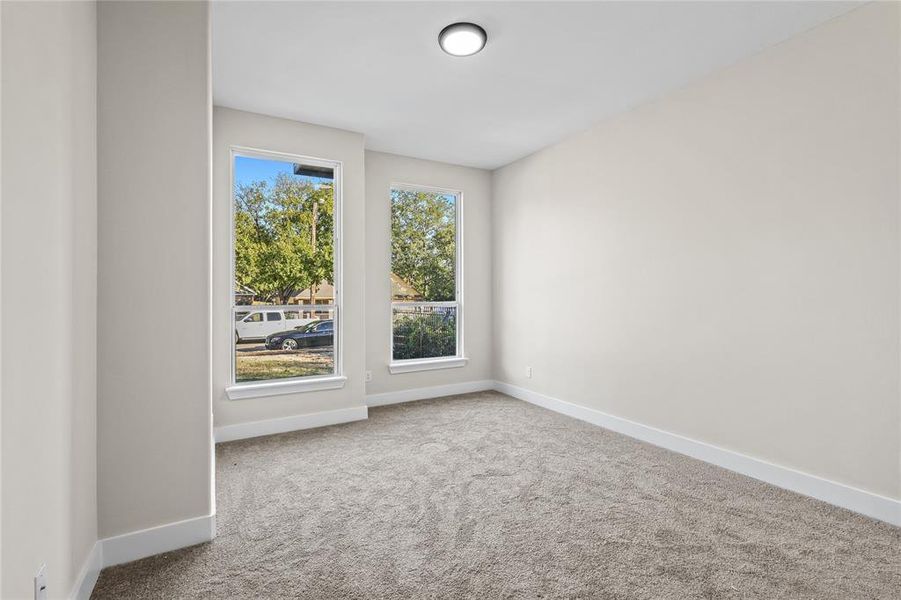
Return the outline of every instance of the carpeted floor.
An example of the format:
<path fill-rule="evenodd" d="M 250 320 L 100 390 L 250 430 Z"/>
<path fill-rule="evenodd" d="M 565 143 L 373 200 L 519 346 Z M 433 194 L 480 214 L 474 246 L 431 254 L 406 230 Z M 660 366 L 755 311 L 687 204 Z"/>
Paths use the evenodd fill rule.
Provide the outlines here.
<path fill-rule="evenodd" d="M 369 421 L 229 443 L 217 447 L 218 536 L 213 542 L 102 571 L 93 599 L 264 598 L 448 598 L 668 598 L 804 598 L 808 599 L 901 598 L 901 529 L 893 527 L 491 392 L 371 409 Z"/>

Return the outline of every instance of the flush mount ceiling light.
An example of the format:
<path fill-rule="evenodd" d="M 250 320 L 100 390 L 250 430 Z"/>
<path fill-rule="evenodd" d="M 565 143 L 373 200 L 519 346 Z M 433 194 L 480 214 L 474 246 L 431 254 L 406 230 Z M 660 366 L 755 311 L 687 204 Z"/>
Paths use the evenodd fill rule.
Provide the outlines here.
<path fill-rule="evenodd" d="M 487 41 L 487 34 L 483 28 L 475 24 L 466 22 L 459 22 L 446 26 L 440 33 L 438 37 L 439 45 L 445 52 L 454 56 L 469 56 L 477 53 L 483 49 Z"/>

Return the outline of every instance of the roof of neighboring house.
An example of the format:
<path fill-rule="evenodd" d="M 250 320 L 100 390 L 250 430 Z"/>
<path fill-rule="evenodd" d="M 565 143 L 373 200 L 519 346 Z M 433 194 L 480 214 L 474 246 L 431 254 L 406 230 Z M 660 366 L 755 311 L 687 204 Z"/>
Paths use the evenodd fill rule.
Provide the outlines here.
<path fill-rule="evenodd" d="M 391 287 L 391 296 L 393 299 L 414 300 L 421 298 L 419 292 L 408 283 L 392 272 L 390 275 Z M 320 285 L 315 294 L 314 300 L 333 300 L 335 296 L 334 285 L 324 281 Z M 291 299 L 300 302 L 308 301 L 310 296 L 310 289 L 308 288 L 292 295 Z M 235 283 L 235 295 L 255 295 L 256 291 L 246 286 L 241 286 Z"/>
<path fill-rule="evenodd" d="M 392 299 L 405 299 L 414 300 L 421 297 L 418 291 L 417 291 L 407 282 L 392 272 L 390 275 L 391 285 L 391 291 Z"/>
<path fill-rule="evenodd" d="M 335 296 L 334 286 L 327 282 L 322 282 L 316 291 L 314 299 L 325 299 L 332 300 Z M 291 298 L 300 301 L 309 300 L 310 294 L 310 289 L 308 288 L 293 295 Z"/>

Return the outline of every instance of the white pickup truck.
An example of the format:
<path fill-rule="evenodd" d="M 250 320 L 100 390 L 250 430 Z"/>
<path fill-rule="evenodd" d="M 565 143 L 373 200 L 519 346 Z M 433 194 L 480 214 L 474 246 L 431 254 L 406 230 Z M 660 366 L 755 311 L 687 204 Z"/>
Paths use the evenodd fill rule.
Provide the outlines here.
<path fill-rule="evenodd" d="M 298 326 L 305 325 L 318 319 L 312 318 L 301 318 L 301 312 L 294 310 L 270 309 L 262 309 L 236 313 L 235 332 L 235 342 L 263 340 L 270 334 L 293 329 Z"/>

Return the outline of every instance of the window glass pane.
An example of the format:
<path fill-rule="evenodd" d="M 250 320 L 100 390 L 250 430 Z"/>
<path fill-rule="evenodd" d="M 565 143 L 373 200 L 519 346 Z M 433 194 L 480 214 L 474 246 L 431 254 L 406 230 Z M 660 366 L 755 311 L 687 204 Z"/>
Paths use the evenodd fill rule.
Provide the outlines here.
<path fill-rule="evenodd" d="M 400 360 L 456 356 L 456 344 L 457 307 L 403 306 L 394 306 L 392 310 L 393 330 L 393 360 Z"/>
<path fill-rule="evenodd" d="M 456 281 L 457 243 L 457 198 L 455 194 L 396 188 L 391 190 L 392 213 L 391 230 L 391 267 L 390 280 L 392 299 L 392 360 L 404 360 L 457 356 L 457 330 L 458 318 Z M 438 307 L 433 303 L 448 303 Z"/>
<path fill-rule="evenodd" d="M 328 375 L 334 373 L 335 357 L 334 333 L 331 328 L 324 331 L 314 323 L 276 332 L 259 341 L 243 341 L 236 344 L 236 355 L 235 360 L 236 382 L 245 382 L 284 378 Z"/>
<path fill-rule="evenodd" d="M 234 160 L 234 305 L 264 309 L 269 305 L 299 305 L 296 310 L 281 312 L 269 311 L 253 313 L 250 318 L 236 322 L 234 349 L 235 377 L 236 382 L 331 374 L 336 371 L 333 334 L 306 339 L 298 328 L 323 318 L 335 318 L 335 310 L 317 311 L 304 310 L 303 304 L 334 304 L 334 174 L 331 168 L 256 157 L 236 156 Z"/>
<path fill-rule="evenodd" d="M 392 299 L 396 301 L 456 301 L 455 279 L 456 257 L 456 195 L 399 189 L 393 189 L 391 193 L 392 211 L 391 234 L 391 279 Z"/>

